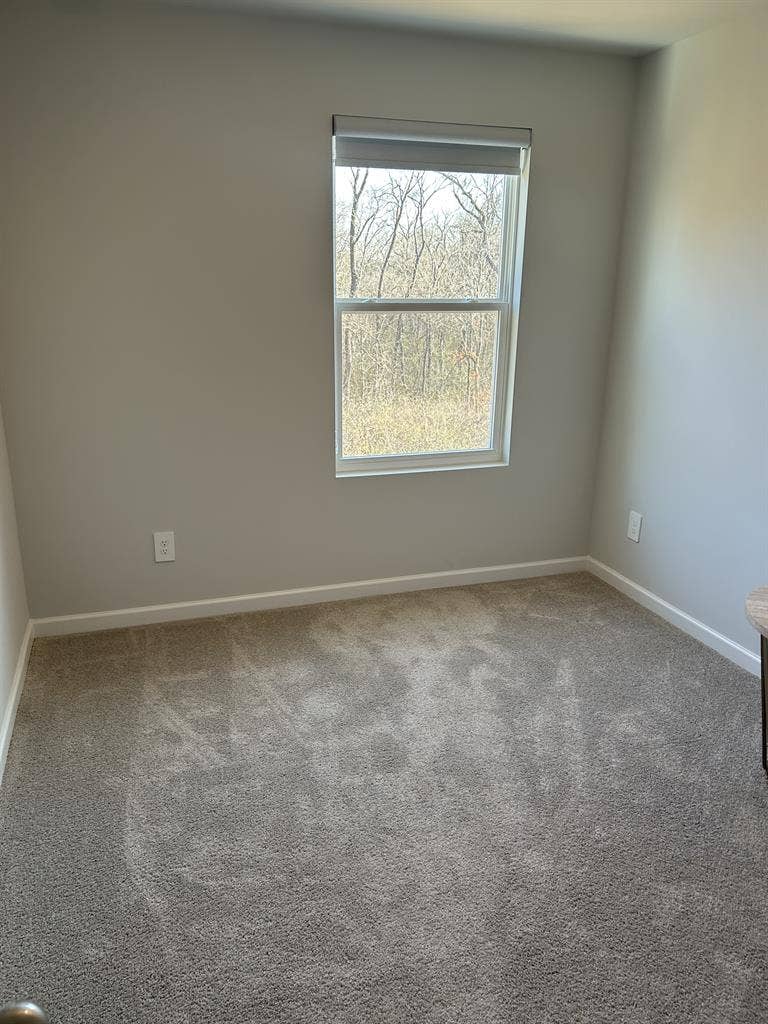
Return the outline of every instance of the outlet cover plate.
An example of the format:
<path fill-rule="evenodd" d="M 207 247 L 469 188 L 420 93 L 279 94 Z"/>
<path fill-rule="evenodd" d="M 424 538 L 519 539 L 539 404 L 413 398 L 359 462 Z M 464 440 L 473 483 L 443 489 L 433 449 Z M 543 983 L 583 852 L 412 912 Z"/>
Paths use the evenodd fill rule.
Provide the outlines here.
<path fill-rule="evenodd" d="M 627 532 L 627 537 L 635 543 L 639 543 L 643 517 L 640 513 L 634 510 L 630 510 L 629 514 Z"/>
<path fill-rule="evenodd" d="M 171 562 L 175 561 L 175 539 L 173 531 L 159 531 L 153 533 L 155 562 Z"/>

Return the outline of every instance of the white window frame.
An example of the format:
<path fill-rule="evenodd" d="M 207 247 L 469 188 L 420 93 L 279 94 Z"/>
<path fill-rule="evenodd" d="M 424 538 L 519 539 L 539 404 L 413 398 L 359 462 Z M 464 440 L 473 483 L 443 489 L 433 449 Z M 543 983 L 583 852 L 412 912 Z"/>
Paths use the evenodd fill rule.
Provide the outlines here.
<path fill-rule="evenodd" d="M 509 466 L 513 395 L 522 277 L 530 148 L 521 151 L 520 174 L 506 176 L 504 199 L 499 295 L 495 298 L 456 300 L 430 299 L 401 300 L 385 299 L 347 299 L 336 297 L 335 234 L 336 215 L 335 164 L 333 170 L 334 369 L 335 432 L 335 472 L 337 478 L 386 475 Z M 345 312 L 412 312 L 416 311 L 498 312 L 494 375 L 490 416 L 491 428 L 490 447 L 481 449 L 411 454 L 361 456 L 343 456 L 342 389 L 342 317 Z"/>

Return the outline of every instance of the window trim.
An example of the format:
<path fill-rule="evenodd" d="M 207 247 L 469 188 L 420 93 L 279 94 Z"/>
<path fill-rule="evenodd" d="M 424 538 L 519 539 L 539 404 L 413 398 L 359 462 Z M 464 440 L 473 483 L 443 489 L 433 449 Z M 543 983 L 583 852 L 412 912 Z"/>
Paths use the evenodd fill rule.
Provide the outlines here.
<path fill-rule="evenodd" d="M 332 168 L 334 336 L 334 374 L 335 478 L 407 474 L 437 471 L 504 467 L 509 465 L 514 384 L 521 291 L 530 157 L 530 148 L 521 149 L 520 174 L 507 176 L 505 186 L 499 296 L 486 299 L 345 299 L 336 297 L 335 234 L 336 210 L 335 187 L 335 163 Z M 498 319 L 491 410 L 491 445 L 482 449 L 394 455 L 342 456 L 342 313 L 347 312 L 407 312 L 421 310 L 446 311 L 498 311 Z"/>

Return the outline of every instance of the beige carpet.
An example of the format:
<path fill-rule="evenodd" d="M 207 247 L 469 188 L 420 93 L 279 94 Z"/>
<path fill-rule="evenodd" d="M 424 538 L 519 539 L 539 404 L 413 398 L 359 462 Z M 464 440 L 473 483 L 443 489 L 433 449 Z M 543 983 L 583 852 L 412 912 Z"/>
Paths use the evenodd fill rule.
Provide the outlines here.
<path fill-rule="evenodd" d="M 29 995 L 44 1004 L 54 1022 L 257 1022 L 261 1024 L 494 1024 L 586 1022 L 763 1022 L 768 1001 L 768 791 L 760 765 L 758 681 L 589 577 L 582 574 L 36 641 L 0 798 L 0 1000 Z"/>

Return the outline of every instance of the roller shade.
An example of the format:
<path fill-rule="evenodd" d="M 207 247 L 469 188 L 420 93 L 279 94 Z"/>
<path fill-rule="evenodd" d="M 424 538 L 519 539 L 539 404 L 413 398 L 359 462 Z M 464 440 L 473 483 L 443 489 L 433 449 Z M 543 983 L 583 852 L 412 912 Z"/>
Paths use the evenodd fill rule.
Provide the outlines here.
<path fill-rule="evenodd" d="M 337 115 L 333 117 L 334 153 L 337 166 L 356 166 L 483 173 L 520 174 L 521 151 L 531 146 L 531 131 L 527 129 L 472 125 L 462 125 Z"/>

